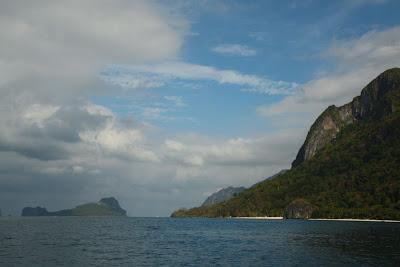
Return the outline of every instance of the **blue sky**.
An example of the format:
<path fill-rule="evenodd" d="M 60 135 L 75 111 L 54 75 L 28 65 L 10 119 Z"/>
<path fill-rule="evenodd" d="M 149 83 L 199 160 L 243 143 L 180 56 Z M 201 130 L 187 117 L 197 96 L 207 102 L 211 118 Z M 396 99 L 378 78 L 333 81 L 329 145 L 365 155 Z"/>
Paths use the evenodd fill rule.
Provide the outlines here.
<path fill-rule="evenodd" d="M 335 69 L 335 61 L 324 54 L 337 41 L 357 38 L 370 31 L 378 31 L 395 26 L 398 22 L 396 10 L 400 7 L 396 1 L 218 1 L 214 3 L 210 1 L 195 1 L 192 5 L 182 5 L 182 15 L 190 22 L 190 28 L 186 34 L 182 48 L 178 55 L 177 61 L 212 67 L 222 70 L 232 70 L 245 74 L 254 75 L 275 81 L 282 81 L 299 84 L 298 89 L 321 73 Z M 94 96 L 93 100 L 108 107 L 123 116 L 132 115 L 149 121 L 172 133 L 185 131 L 229 137 L 246 134 L 256 134 L 273 131 L 275 127 L 257 114 L 257 107 L 280 101 L 287 94 L 273 93 L 246 92 L 246 85 L 222 84 L 214 81 L 198 79 L 182 80 L 177 81 L 172 81 L 162 86 L 149 89 L 145 92 L 127 92 L 116 99 L 107 95 L 102 97 Z M 184 105 L 176 106 L 165 98 L 180 97 Z M 289 93 L 295 93 L 295 88 Z"/>
<path fill-rule="evenodd" d="M 4 214 L 19 214 L 24 206 L 44 206 L 51 210 L 63 209 L 109 196 L 115 196 L 131 216 L 168 216 L 175 208 L 199 206 L 211 193 L 228 186 L 250 186 L 290 166 L 313 121 L 329 104 L 341 105 L 350 101 L 370 81 L 386 69 L 400 66 L 400 2 L 395 0 L 345 0 L 339 1 L 307 0 L 267 1 L 211 0 L 116 0 L 22 1 L 0 1 L 0 109 L 0 207 Z"/>

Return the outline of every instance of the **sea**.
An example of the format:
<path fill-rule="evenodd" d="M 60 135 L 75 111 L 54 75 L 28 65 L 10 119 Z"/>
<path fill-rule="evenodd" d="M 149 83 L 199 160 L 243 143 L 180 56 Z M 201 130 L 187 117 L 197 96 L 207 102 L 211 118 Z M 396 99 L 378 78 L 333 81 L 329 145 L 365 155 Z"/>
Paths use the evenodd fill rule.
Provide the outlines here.
<path fill-rule="evenodd" d="M 329 221 L 278 220 L 180 218 L 93 217 L 0 217 L 0 266 L 400 266 L 400 223 Z"/>

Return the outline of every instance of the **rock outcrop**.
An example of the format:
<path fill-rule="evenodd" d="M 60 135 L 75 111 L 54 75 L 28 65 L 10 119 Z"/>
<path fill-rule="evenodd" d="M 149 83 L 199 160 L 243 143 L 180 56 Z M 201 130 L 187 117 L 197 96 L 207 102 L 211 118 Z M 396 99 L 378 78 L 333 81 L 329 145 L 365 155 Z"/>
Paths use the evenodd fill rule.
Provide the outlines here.
<path fill-rule="evenodd" d="M 303 199 L 297 199 L 293 201 L 286 207 L 284 214 L 284 218 L 287 219 L 307 219 L 311 218 L 314 207 L 310 203 Z"/>
<path fill-rule="evenodd" d="M 126 214 L 126 210 L 122 209 L 122 208 L 117 200 L 113 197 L 110 197 L 106 198 L 102 198 L 99 202 L 99 203 L 107 206 L 113 210 L 114 211 L 120 213 L 120 214 L 125 216 Z"/>
<path fill-rule="evenodd" d="M 390 96 L 389 92 L 396 90 L 400 87 L 399 80 L 399 68 L 393 68 L 384 72 L 371 82 L 362 90 L 361 95 L 354 98 L 353 101 L 340 107 L 330 106 L 319 116 L 312 126 L 308 133 L 305 141 L 292 164 L 292 168 L 311 158 L 320 150 L 335 139 L 337 135 L 344 127 L 357 121 L 364 120 L 370 118 L 376 119 L 386 115 L 395 111 L 395 104 Z"/>

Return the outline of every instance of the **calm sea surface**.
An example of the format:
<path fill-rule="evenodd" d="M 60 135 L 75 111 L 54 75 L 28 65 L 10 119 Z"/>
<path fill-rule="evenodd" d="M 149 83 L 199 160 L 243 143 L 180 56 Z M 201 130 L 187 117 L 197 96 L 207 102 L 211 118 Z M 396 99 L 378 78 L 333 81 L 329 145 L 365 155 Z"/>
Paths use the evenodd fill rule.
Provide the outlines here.
<path fill-rule="evenodd" d="M 20 218 L 2 217 L 0 221 L 0 266 L 85 266 L 89 265 L 104 266 L 140 266 L 144 265 L 191 266 L 207 266 L 211 265 L 226 266 L 279 266 L 304 265 L 311 266 L 334 265 L 394 265 L 400 265 L 400 223 L 352 222 L 317 221 L 278 221 L 223 219 L 182 219 L 160 218 L 98 218 L 60 217 Z"/>

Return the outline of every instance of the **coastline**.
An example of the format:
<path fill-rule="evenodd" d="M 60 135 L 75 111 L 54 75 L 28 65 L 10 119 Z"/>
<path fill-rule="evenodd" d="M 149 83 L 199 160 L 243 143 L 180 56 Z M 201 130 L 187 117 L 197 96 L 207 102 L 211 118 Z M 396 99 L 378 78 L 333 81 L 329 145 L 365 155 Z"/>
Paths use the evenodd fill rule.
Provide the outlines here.
<path fill-rule="evenodd" d="M 314 218 L 310 219 L 306 219 L 308 220 L 313 221 L 336 221 L 355 222 L 375 222 L 394 223 L 400 223 L 400 220 L 389 220 L 369 219 L 360 219 L 352 218 L 334 219 Z M 259 220 L 284 220 L 284 218 L 282 217 L 226 217 L 229 219 L 240 219 Z"/>
<path fill-rule="evenodd" d="M 230 217 L 228 218 L 235 219 L 249 219 L 264 220 L 283 220 L 283 217 L 263 217 L 259 216 L 261 217 Z"/>
<path fill-rule="evenodd" d="M 395 223 L 400 223 L 400 220 L 388 220 L 370 219 L 357 219 L 353 218 L 335 219 L 328 219 L 320 218 L 316 218 L 314 219 L 310 219 L 308 220 L 319 221 L 341 221 L 358 222 L 378 222 Z"/>

